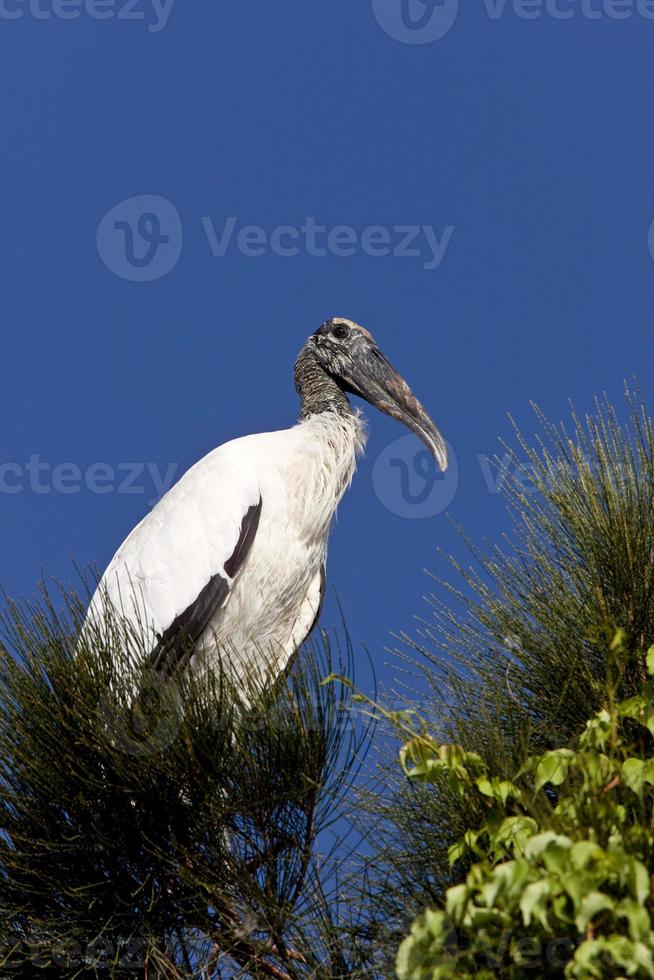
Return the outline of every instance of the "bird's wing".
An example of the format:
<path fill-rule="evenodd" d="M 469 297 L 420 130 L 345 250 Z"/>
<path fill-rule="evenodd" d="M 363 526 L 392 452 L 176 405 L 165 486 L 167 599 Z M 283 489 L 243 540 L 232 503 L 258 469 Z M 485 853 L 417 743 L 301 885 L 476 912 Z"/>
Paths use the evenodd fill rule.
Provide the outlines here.
<path fill-rule="evenodd" d="M 229 595 L 230 583 L 235 577 L 248 555 L 258 528 L 262 505 L 261 497 L 258 503 L 249 507 L 242 520 L 240 534 L 234 550 L 225 563 L 223 574 L 217 573 L 212 576 L 193 602 L 180 614 L 172 622 L 159 637 L 156 645 L 150 655 L 151 664 L 155 669 L 171 675 L 183 660 L 192 645 L 195 644 Z"/>
<path fill-rule="evenodd" d="M 108 605 L 122 617 L 139 638 L 141 648 L 149 651 L 156 668 L 170 670 L 178 663 L 180 652 L 196 639 L 228 597 L 233 582 L 246 560 L 256 534 L 263 503 L 255 469 L 248 461 L 248 452 L 238 451 L 237 440 L 217 449 L 191 468 L 129 535 L 110 563 L 90 604 L 87 621 L 96 624 L 103 619 Z"/>

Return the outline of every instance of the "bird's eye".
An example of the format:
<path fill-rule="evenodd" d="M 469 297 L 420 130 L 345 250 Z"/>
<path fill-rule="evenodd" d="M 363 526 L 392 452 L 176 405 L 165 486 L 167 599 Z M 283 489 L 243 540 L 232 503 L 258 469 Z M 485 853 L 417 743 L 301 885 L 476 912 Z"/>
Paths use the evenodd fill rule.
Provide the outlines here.
<path fill-rule="evenodd" d="M 333 336 L 337 339 L 341 340 L 346 338 L 348 335 L 348 328 L 344 325 L 337 325 L 333 330 Z"/>

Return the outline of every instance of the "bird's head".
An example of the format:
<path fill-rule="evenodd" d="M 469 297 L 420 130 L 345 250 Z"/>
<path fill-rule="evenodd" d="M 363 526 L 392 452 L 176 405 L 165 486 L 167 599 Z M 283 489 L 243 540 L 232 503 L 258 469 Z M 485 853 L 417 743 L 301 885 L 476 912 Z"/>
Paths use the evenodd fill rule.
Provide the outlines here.
<path fill-rule="evenodd" d="M 369 403 L 413 430 L 428 448 L 443 471 L 447 468 L 447 448 L 444 439 L 426 411 L 413 394 L 408 385 L 380 350 L 369 332 L 351 320 L 335 317 L 325 322 L 306 342 L 321 367 L 334 379 L 343 391 L 362 397 Z"/>

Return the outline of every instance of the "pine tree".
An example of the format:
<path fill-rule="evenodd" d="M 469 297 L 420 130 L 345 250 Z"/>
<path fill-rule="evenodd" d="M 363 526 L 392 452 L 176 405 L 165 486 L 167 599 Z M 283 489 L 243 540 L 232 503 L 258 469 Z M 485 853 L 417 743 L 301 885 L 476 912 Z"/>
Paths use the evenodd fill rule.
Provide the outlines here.
<path fill-rule="evenodd" d="M 339 864 L 329 842 L 338 850 L 340 804 L 356 773 L 368 737 L 349 711 L 349 688 L 321 681 L 340 664 L 325 642 L 304 653 L 290 679 L 274 688 L 231 683 L 227 675 L 163 680 L 130 666 L 119 621 L 78 641 L 85 604 L 70 594 L 59 604 L 44 589 L 42 601 L 29 605 L 6 602 L 0 652 L 0 802 L 3 832 L 0 838 L 0 975 L 58 977 L 217 977 L 330 978 L 368 975 L 368 964 L 339 932 Z M 348 671 L 347 652 L 339 670 Z"/>
<path fill-rule="evenodd" d="M 459 584 L 439 583 L 431 600 L 433 619 L 403 641 L 399 654 L 420 675 L 422 694 L 376 712 L 391 723 L 377 738 L 381 761 L 376 779 L 355 798 L 359 826 L 367 841 L 357 872 L 324 851 L 325 834 L 356 779 L 367 734 L 353 726 L 350 685 L 324 678 L 350 672 L 324 645 L 303 654 L 290 680 L 273 689 L 237 690 L 224 675 L 201 685 L 190 677 L 167 684 L 146 675 L 131 676 L 120 633 L 78 645 L 83 603 L 69 596 L 63 610 L 48 597 L 32 608 L 8 603 L 0 655 L 0 794 L 4 829 L 0 842 L 0 973 L 11 976 L 86 976 L 170 976 L 320 978 L 393 976 L 397 949 L 418 912 L 443 907 L 447 890 L 464 880 L 473 858 L 462 849 L 452 865 L 452 850 L 466 831 L 483 826 L 488 812 L 478 790 L 463 791 L 445 774 L 426 784 L 406 779 L 397 762 L 397 728 L 422 731 L 480 757 L 485 779 L 512 781 L 527 757 L 575 745 L 589 718 L 641 691 L 648 678 L 645 652 L 654 642 L 654 430 L 639 396 L 627 391 L 629 418 L 625 424 L 605 399 L 584 421 L 573 414 L 570 431 L 539 416 L 542 432 L 535 448 L 520 436 L 502 458 L 502 484 L 513 519 L 513 534 L 487 554 L 473 548 L 474 569 L 452 562 Z M 620 669 L 607 653 L 619 632 Z M 541 805 L 553 806 L 556 792 L 546 786 Z"/>

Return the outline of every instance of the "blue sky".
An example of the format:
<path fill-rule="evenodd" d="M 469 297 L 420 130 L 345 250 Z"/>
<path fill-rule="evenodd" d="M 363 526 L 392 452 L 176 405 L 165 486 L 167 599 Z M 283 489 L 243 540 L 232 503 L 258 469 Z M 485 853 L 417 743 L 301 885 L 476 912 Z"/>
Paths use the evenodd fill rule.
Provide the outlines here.
<path fill-rule="evenodd" d="M 502 499 L 491 490 L 484 460 L 509 433 L 508 411 L 532 434 L 531 398 L 554 420 L 567 416 L 569 397 L 585 412 L 602 389 L 619 401 L 623 379 L 636 373 L 647 396 L 653 383 L 654 218 L 654 5 L 643 0 L 565 0 L 426 4 L 408 0 L 167 0 L 0 0 L 3 372 L 3 435 L 0 453 L 1 581 L 12 595 L 31 595 L 40 576 L 72 580 L 70 557 L 104 566 L 128 531 L 145 513 L 159 485 L 229 437 L 293 424 L 299 408 L 292 384 L 292 362 L 305 337 L 330 315 L 345 315 L 366 325 L 430 410 L 453 448 L 456 464 L 447 483 L 439 482 L 397 424 L 368 408 L 370 444 L 332 536 L 327 580 L 340 594 L 353 639 L 368 646 L 382 680 L 393 677 L 383 652 L 391 630 L 409 629 L 432 585 L 423 570 L 446 571 L 436 548 L 463 553 L 446 511 L 476 539 L 495 540 L 506 526 Z M 339 616 L 330 599 L 322 620 L 329 627 Z"/>

